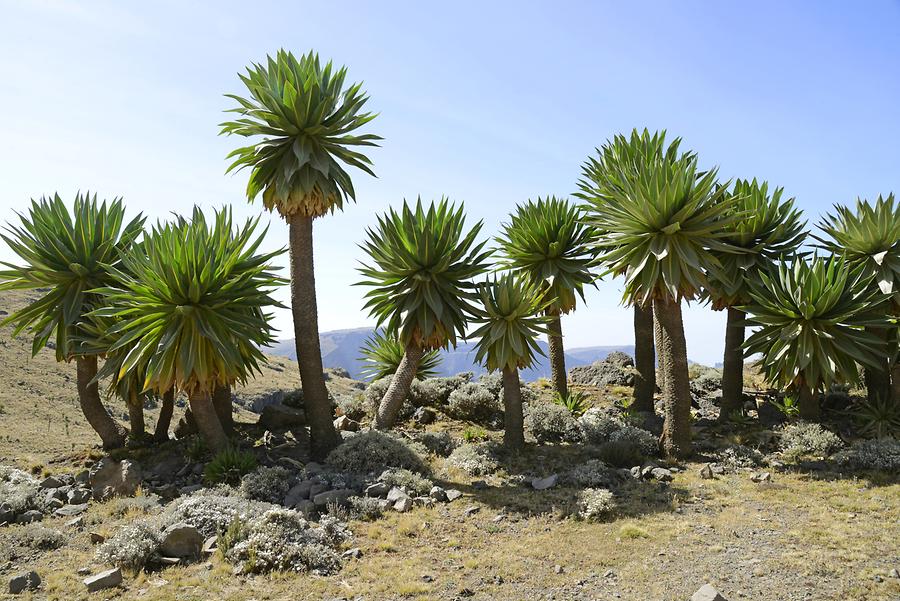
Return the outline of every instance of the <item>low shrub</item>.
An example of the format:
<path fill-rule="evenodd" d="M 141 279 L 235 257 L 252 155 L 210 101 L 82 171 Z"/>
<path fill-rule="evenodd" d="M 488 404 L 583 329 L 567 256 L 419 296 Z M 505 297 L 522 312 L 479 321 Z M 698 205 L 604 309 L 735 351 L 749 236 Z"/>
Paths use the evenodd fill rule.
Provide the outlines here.
<path fill-rule="evenodd" d="M 433 482 L 412 471 L 401 468 L 389 468 L 381 474 L 378 480 L 392 487 L 398 487 L 403 488 L 411 492 L 415 496 L 427 495 L 433 486 Z"/>
<path fill-rule="evenodd" d="M 486 426 L 495 426 L 502 416 L 502 408 L 498 397 L 492 393 L 487 387 L 477 383 L 468 383 L 450 393 L 446 411 L 453 418 L 469 421 Z"/>
<path fill-rule="evenodd" d="M 239 488 L 240 494 L 247 499 L 279 504 L 283 501 L 291 485 L 291 473 L 282 466 L 261 467 L 243 477 Z"/>
<path fill-rule="evenodd" d="M 461 470 L 472 476 L 485 475 L 496 472 L 500 467 L 498 456 L 498 444 L 491 442 L 483 442 L 476 444 L 463 444 L 456 448 L 447 459 L 448 464 Z"/>
<path fill-rule="evenodd" d="M 640 446 L 629 440 L 610 440 L 596 447 L 596 453 L 600 460 L 610 465 L 620 468 L 629 468 L 643 463 L 645 455 Z"/>
<path fill-rule="evenodd" d="M 111 503 L 110 513 L 115 517 L 119 518 L 127 516 L 146 515 L 155 513 L 160 510 L 160 498 L 156 495 L 152 494 L 146 495 L 147 494 L 133 497 L 117 497 Z"/>
<path fill-rule="evenodd" d="M 98 561 L 135 572 L 138 572 L 158 562 L 161 539 L 159 529 L 148 520 L 141 520 L 128 525 L 121 529 L 97 549 L 96 556 Z"/>
<path fill-rule="evenodd" d="M 589 444 L 599 445 L 608 442 L 612 433 L 618 430 L 623 426 L 623 422 L 599 408 L 593 408 L 586 411 L 578 420 L 578 426 L 581 431 L 583 440 Z"/>
<path fill-rule="evenodd" d="M 645 455 L 655 455 L 658 449 L 658 438 L 648 431 L 628 424 L 623 424 L 620 428 L 612 432 L 609 437 L 609 443 L 616 443 L 620 442 L 633 444 Z"/>
<path fill-rule="evenodd" d="M 607 465 L 604 461 L 597 459 L 591 459 L 582 464 L 577 465 L 564 473 L 561 479 L 564 484 L 575 487 L 582 488 L 607 488 L 612 487 L 616 479 L 615 471 Z"/>
<path fill-rule="evenodd" d="M 232 546 L 224 556 L 230 561 L 241 564 L 243 573 L 265 573 L 273 571 L 294 572 L 310 572 L 321 575 L 333 574 L 341 569 L 341 560 L 336 548 L 346 540 L 347 530 L 324 518 L 322 527 L 313 527 L 296 511 L 278 508 L 267 511 L 248 523 L 245 532 L 245 538 Z"/>
<path fill-rule="evenodd" d="M 429 378 L 424 380 L 414 380 L 411 387 L 410 396 L 410 402 L 416 406 L 423 406 L 440 407 L 447 404 L 451 393 L 470 382 L 473 375 L 471 372 L 464 372 L 454 376 L 446 377 Z"/>
<path fill-rule="evenodd" d="M 835 455 L 835 459 L 839 465 L 857 470 L 870 470 L 883 471 L 895 475 L 900 473 L 900 441 L 890 438 L 882 438 L 880 439 L 865 440 L 854 442 L 849 449 L 841 451 Z"/>
<path fill-rule="evenodd" d="M 46 509 L 44 496 L 40 487 L 40 482 L 27 472 L 8 466 L 0 466 L 0 501 L 9 505 L 14 513 L 19 513 L 30 510 L 38 510 L 42 511 Z"/>
<path fill-rule="evenodd" d="M 372 497 L 356 496 L 348 498 L 348 509 L 350 518 L 362 521 L 374 521 L 382 517 L 383 513 L 381 506 L 382 499 Z"/>
<path fill-rule="evenodd" d="M 757 467 L 763 464 L 765 459 L 763 454 L 759 451 L 743 445 L 737 444 L 730 444 L 716 452 L 717 462 L 726 466 L 736 469 Z"/>
<path fill-rule="evenodd" d="M 600 521 L 605 520 L 612 516 L 616 509 L 616 504 L 614 496 L 609 490 L 598 488 L 587 488 L 579 493 L 579 517 L 586 520 L 593 521 Z"/>
<path fill-rule="evenodd" d="M 352 420 L 359 422 L 374 414 L 368 413 L 374 406 L 366 401 L 365 394 L 360 393 L 349 395 L 344 395 L 337 397 L 336 402 L 341 414 L 346 416 Z"/>
<path fill-rule="evenodd" d="M 372 382 L 366 389 L 364 393 L 363 404 L 365 413 L 370 416 L 375 414 L 391 382 L 391 377 L 386 377 Z M 399 420 L 405 420 L 411 418 L 415 411 L 416 407 L 411 403 L 408 397 L 402 404 L 398 417 Z"/>
<path fill-rule="evenodd" d="M 256 457 L 250 452 L 234 448 L 227 448 L 216 455 L 206 466 L 204 470 L 204 479 L 209 483 L 215 484 L 222 483 L 236 485 L 241 481 L 242 477 L 255 469 L 257 464 Z"/>
<path fill-rule="evenodd" d="M 819 424 L 803 421 L 787 425 L 780 431 L 780 446 L 786 458 L 796 458 L 804 456 L 816 456 L 820 457 L 827 456 L 843 447 L 842 441 L 833 433 L 827 430 Z"/>
<path fill-rule="evenodd" d="M 576 420 L 566 408 L 552 403 L 537 402 L 529 405 L 525 414 L 525 427 L 540 444 L 548 443 L 577 442 L 581 440 L 581 433 Z"/>
<path fill-rule="evenodd" d="M 326 462 L 336 469 L 349 472 L 366 473 L 380 472 L 389 467 L 400 467 L 423 474 L 428 473 L 428 469 L 422 458 L 404 441 L 385 433 L 372 430 L 352 435 L 328 455 Z"/>
<path fill-rule="evenodd" d="M 499 370 L 482 374 L 477 381 L 478 384 L 486 388 L 493 396 L 498 397 L 500 396 L 503 387 L 502 380 L 502 374 Z"/>
<path fill-rule="evenodd" d="M 445 457 L 449 456 L 457 445 L 456 439 L 447 431 L 442 431 L 438 432 L 424 432 L 416 436 L 416 440 L 426 448 L 428 452 L 438 456 Z"/>
<path fill-rule="evenodd" d="M 205 537 L 215 536 L 226 530 L 235 519 L 245 522 L 260 515 L 272 508 L 271 504 L 247 499 L 237 496 L 225 496 L 210 494 L 205 495 L 194 495 L 180 498 L 169 505 L 160 517 L 159 521 L 161 530 L 170 525 L 183 522 L 193 525 Z"/>
<path fill-rule="evenodd" d="M 23 547 L 34 550 L 45 551 L 54 550 L 60 548 L 66 544 L 66 537 L 59 531 L 36 524 L 28 524 L 14 532 L 14 545 Z"/>

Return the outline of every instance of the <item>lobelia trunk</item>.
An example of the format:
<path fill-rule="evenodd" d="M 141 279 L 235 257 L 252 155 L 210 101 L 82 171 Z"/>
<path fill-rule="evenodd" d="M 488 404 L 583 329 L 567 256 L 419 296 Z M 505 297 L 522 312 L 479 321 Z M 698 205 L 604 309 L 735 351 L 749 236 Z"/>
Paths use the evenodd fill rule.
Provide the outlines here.
<path fill-rule="evenodd" d="M 641 412 L 654 412 L 654 395 L 656 387 L 654 329 L 653 306 L 634 305 L 635 360 L 635 366 L 637 373 L 635 378 L 632 409 Z"/>
<path fill-rule="evenodd" d="M 664 356 L 664 373 L 665 387 L 663 391 L 664 415 L 663 432 L 660 441 L 661 450 L 668 457 L 686 458 L 691 455 L 691 399 L 689 385 L 687 355 L 680 302 L 670 299 L 656 299 L 654 303 L 654 316 L 661 326 L 662 344 L 658 351 Z"/>
<path fill-rule="evenodd" d="M 313 255 L 313 218 L 294 214 L 289 219 L 289 244 L 290 252 L 292 309 L 297 357 L 299 366 L 306 418 L 309 425 L 312 457 L 322 460 L 341 440 L 333 424 L 333 413 L 324 378 L 318 327 Z"/>
<path fill-rule="evenodd" d="M 189 394 L 189 403 L 192 415 L 197 425 L 199 432 L 213 452 L 217 453 L 227 448 L 228 444 L 228 439 L 220 423 L 212 401 L 211 393 L 207 391 L 201 392 L 197 391 Z"/>
<path fill-rule="evenodd" d="M 820 421 L 821 412 L 818 394 L 808 386 L 805 382 L 801 382 L 798 392 L 798 404 L 799 416 L 802 420 L 816 422 Z"/>
<path fill-rule="evenodd" d="M 892 402 L 896 405 L 900 404 L 900 360 L 894 364 L 891 371 L 892 385 Z"/>
<path fill-rule="evenodd" d="M 885 354 L 881 362 L 881 366 L 877 369 L 867 366 L 864 369 L 864 377 L 867 393 L 867 400 L 871 403 L 875 403 L 888 400 L 892 394 L 890 358 Z M 883 328 L 874 328 L 870 327 L 865 329 L 887 343 L 889 333 L 887 329 Z"/>
<path fill-rule="evenodd" d="M 654 334 L 656 363 L 656 386 L 661 391 L 663 390 L 665 382 L 664 361 L 664 357 L 660 350 L 662 347 L 662 330 L 658 320 L 654 317 Z"/>
<path fill-rule="evenodd" d="M 77 385 L 79 400 L 82 411 L 89 424 L 100 437 L 104 449 L 108 450 L 124 447 L 128 431 L 118 423 L 109 415 L 100 398 L 98 384 L 94 379 L 97 373 L 97 356 L 76 357 Z"/>
<path fill-rule="evenodd" d="M 722 377 L 722 394 L 720 405 L 719 422 L 727 421 L 734 413 L 741 410 L 743 405 L 743 346 L 745 335 L 745 328 L 744 323 L 745 313 L 738 309 L 728 306 Z"/>
<path fill-rule="evenodd" d="M 228 383 L 224 385 L 217 385 L 214 390 L 212 396 L 212 402 L 222 427 L 228 437 L 233 433 L 233 427 L 232 396 L 231 387 Z"/>
<path fill-rule="evenodd" d="M 502 379 L 504 403 L 504 446 L 510 451 L 518 451 L 524 448 L 524 421 L 519 374 L 517 368 L 504 367 L 502 373 Z"/>
<path fill-rule="evenodd" d="M 548 332 L 548 342 L 552 379 L 555 391 L 562 397 L 566 397 L 568 393 L 567 383 L 567 379 L 561 323 L 561 315 L 557 313 L 549 315 Z"/>
<path fill-rule="evenodd" d="M 403 403 L 407 397 L 413 380 L 415 376 L 420 362 L 424 354 L 423 349 L 411 341 L 406 347 L 403 357 L 377 409 L 374 426 L 378 430 L 390 429 L 394 426 L 398 418 Z"/>
<path fill-rule="evenodd" d="M 169 440 L 169 430 L 174 410 L 174 403 L 175 395 L 174 388 L 171 388 L 162 395 L 160 412 L 155 427 L 153 439 L 157 442 L 164 442 Z"/>
<path fill-rule="evenodd" d="M 133 395 L 131 399 L 126 403 L 129 415 L 130 430 L 129 439 L 134 443 L 139 444 L 143 442 L 146 437 L 144 413 L 143 408 L 143 399 L 137 395 Z"/>

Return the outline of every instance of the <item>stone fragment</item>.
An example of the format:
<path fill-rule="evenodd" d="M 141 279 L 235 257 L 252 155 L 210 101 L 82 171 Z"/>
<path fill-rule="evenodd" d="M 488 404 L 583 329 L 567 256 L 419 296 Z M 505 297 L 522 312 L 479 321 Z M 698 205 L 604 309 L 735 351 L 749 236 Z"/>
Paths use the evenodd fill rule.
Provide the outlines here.
<path fill-rule="evenodd" d="M 767 482 L 771 482 L 771 474 L 768 472 L 759 472 L 751 475 L 751 480 L 756 483 Z"/>
<path fill-rule="evenodd" d="M 430 491 L 429 495 L 434 501 L 443 502 L 448 502 L 448 495 L 446 491 L 442 488 L 438 486 L 433 486 Z"/>
<path fill-rule="evenodd" d="M 690 601 L 727 601 L 727 599 L 723 596 L 710 584 L 706 584 L 693 594 Z"/>
<path fill-rule="evenodd" d="M 377 482 L 370 485 L 365 489 L 365 496 L 370 497 L 385 497 L 389 492 L 391 487 L 387 484 L 383 482 Z"/>
<path fill-rule="evenodd" d="M 462 492 L 456 489 L 449 489 L 446 491 L 447 501 L 450 502 L 455 501 L 463 496 Z"/>
<path fill-rule="evenodd" d="M 264 429 L 273 431 L 278 430 L 285 430 L 306 425 L 305 412 L 301 409 L 295 408 L 280 404 L 272 404 L 265 407 L 262 412 L 258 421 L 258 425 Z"/>
<path fill-rule="evenodd" d="M 29 571 L 29 572 L 18 574 L 10 578 L 8 585 L 8 593 L 14 595 L 19 594 L 27 590 L 32 591 L 37 590 L 41 583 L 41 577 L 34 571 Z"/>
<path fill-rule="evenodd" d="M 409 511 L 413 506 L 413 501 L 410 497 L 406 496 L 397 500 L 393 505 L 394 510 L 398 512 L 403 513 Z"/>
<path fill-rule="evenodd" d="M 63 487 L 65 485 L 63 481 L 56 477 L 52 476 L 48 476 L 42 480 L 39 484 L 40 488 L 47 489 L 54 489 Z"/>
<path fill-rule="evenodd" d="M 553 474 L 545 478 L 536 478 L 531 481 L 532 488 L 535 490 L 544 490 L 549 489 L 553 487 L 557 484 L 558 480 L 558 474 Z"/>
<path fill-rule="evenodd" d="M 84 579 L 83 582 L 89 592 L 93 592 L 118 586 L 122 583 L 122 574 L 119 568 L 109 569 Z"/>
<path fill-rule="evenodd" d="M 71 517 L 79 515 L 85 512 L 88 508 L 88 503 L 83 503 L 81 504 L 69 504 L 58 508 L 53 512 L 55 516 L 64 517 Z"/>
<path fill-rule="evenodd" d="M 189 558 L 199 556 L 200 551 L 204 542 L 204 538 L 197 528 L 192 525 L 184 523 L 177 523 L 166 528 L 163 534 L 163 539 L 160 548 L 160 552 L 163 556 L 179 558 Z"/>
<path fill-rule="evenodd" d="M 346 559 L 362 559 L 363 554 L 360 548 L 354 547 L 343 552 L 342 557 Z"/>
<path fill-rule="evenodd" d="M 707 462 L 701 469 L 699 473 L 702 479 L 713 479 L 713 474 L 711 465 Z"/>
<path fill-rule="evenodd" d="M 330 503 L 337 503 L 338 505 L 345 506 L 349 498 L 355 494 L 353 490 L 349 489 L 338 489 L 319 493 L 312 499 L 315 505 L 319 509 L 323 509 Z"/>
<path fill-rule="evenodd" d="M 139 466 L 134 462 L 127 460 L 116 461 L 110 457 L 103 457 L 90 469 L 90 484 L 92 491 L 92 495 L 95 500 L 105 500 L 115 496 L 133 496 L 142 481 L 142 474 Z"/>

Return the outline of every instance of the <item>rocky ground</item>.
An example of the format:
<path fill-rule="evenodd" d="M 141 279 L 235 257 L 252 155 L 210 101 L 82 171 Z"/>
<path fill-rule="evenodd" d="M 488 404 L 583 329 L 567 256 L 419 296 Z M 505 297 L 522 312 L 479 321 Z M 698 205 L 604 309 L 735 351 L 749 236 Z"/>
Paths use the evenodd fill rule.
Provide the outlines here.
<path fill-rule="evenodd" d="M 745 422 L 715 425 L 718 371 L 692 366 L 697 457 L 689 463 L 666 463 L 653 455 L 659 419 L 627 413 L 631 370 L 628 358 L 617 356 L 571 373 L 572 386 L 588 391 L 592 408 L 579 418 L 548 402 L 549 393 L 541 383 L 525 388 L 529 447 L 519 456 L 501 451 L 496 423 L 502 403 L 497 379 L 463 376 L 419 382 L 410 395 L 403 426 L 391 436 L 365 431 L 367 416 L 383 382 L 368 389 L 334 371 L 327 375 L 345 442 L 323 463 L 310 462 L 294 362 L 276 358 L 259 381 L 237 390 L 237 435 L 241 456 L 252 461 L 239 475 L 210 469 L 220 463 L 193 437 L 102 456 L 78 414 L 68 370 L 44 352 L 29 362 L 4 330 L 3 359 L 17 384 L 0 387 L 0 428 L 0 594 L 12 599 L 606 599 L 678 601 L 748 600 L 900 600 L 900 447 L 895 443 L 855 443 L 843 426 L 780 425 L 783 420 L 749 399 Z"/>

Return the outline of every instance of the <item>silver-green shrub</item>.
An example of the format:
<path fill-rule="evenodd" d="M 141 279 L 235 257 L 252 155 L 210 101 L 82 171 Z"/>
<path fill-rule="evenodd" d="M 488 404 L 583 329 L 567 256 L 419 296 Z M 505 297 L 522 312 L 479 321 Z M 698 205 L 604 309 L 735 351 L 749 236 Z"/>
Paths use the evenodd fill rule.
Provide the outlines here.
<path fill-rule="evenodd" d="M 836 454 L 835 459 L 838 464 L 856 470 L 873 470 L 882 471 L 893 474 L 900 474 L 900 442 L 891 438 L 864 440 L 854 442 L 851 447 Z"/>
<path fill-rule="evenodd" d="M 136 572 L 141 571 L 149 565 L 158 561 L 161 538 L 158 526 L 149 520 L 140 520 L 126 526 L 121 529 L 97 549 L 96 558 L 100 562 Z"/>
<path fill-rule="evenodd" d="M 780 446 L 786 457 L 791 458 L 806 456 L 828 456 L 843 447 L 843 443 L 838 436 L 816 423 L 802 421 L 786 425 L 780 432 Z"/>
<path fill-rule="evenodd" d="M 420 456 L 404 441 L 394 436 L 373 430 L 352 435 L 328 455 L 326 463 L 338 470 L 361 473 L 379 473 L 389 467 L 400 467 L 420 473 L 428 473 L 428 467 Z"/>
<path fill-rule="evenodd" d="M 495 442 L 483 442 L 475 444 L 462 444 L 453 451 L 447 459 L 447 464 L 474 476 L 491 474 L 495 472 L 501 467 L 497 457 L 499 448 Z"/>
<path fill-rule="evenodd" d="M 616 511 L 616 504 L 614 496 L 609 490 L 599 488 L 589 488 L 582 491 L 579 495 L 579 517 L 586 520 L 595 521 L 600 521 L 608 519 Z"/>
<path fill-rule="evenodd" d="M 281 503 L 290 488 L 291 482 L 291 473 L 283 467 L 279 466 L 272 467 L 261 467 L 243 477 L 239 489 L 241 495 L 247 499 L 277 504 Z"/>
<path fill-rule="evenodd" d="M 552 403 L 537 402 L 529 404 L 525 413 L 525 427 L 540 444 L 548 443 L 575 442 L 581 441 L 581 432 L 577 421 L 566 408 Z"/>
<path fill-rule="evenodd" d="M 432 481 L 416 473 L 406 469 L 400 468 L 389 468 L 381 474 L 378 480 L 392 487 L 397 487 L 404 488 L 412 493 L 416 496 L 427 495 L 431 489 L 433 485 Z"/>
<path fill-rule="evenodd" d="M 496 424 L 502 415 L 502 407 L 498 397 L 492 393 L 487 387 L 477 383 L 468 383 L 450 393 L 446 411 L 450 416 L 460 420 L 465 420 L 484 425 L 490 426 Z"/>

